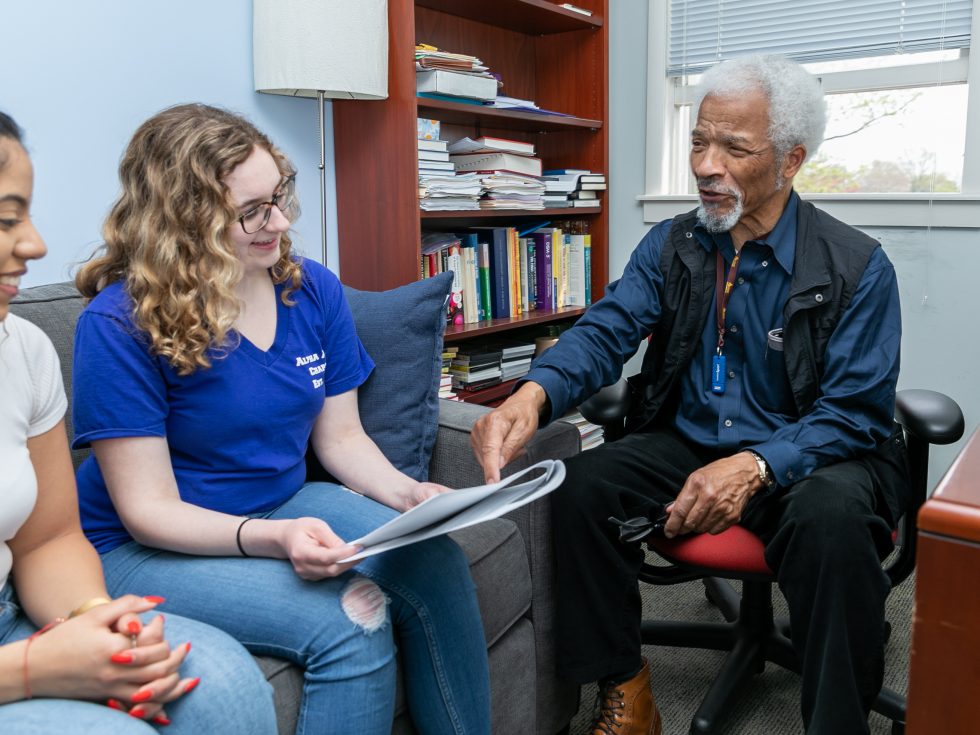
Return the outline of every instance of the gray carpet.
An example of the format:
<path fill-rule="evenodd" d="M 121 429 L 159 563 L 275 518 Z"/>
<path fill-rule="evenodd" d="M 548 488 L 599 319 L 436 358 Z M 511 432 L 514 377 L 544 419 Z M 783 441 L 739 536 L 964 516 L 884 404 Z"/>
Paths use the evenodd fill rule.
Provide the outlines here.
<path fill-rule="evenodd" d="M 692 718 L 724 658 L 723 652 L 648 646 L 643 651 L 651 664 L 654 693 L 664 720 L 664 735 L 687 735 Z M 753 679 L 743 690 L 722 731 L 728 735 L 797 735 L 804 732 L 799 712 L 799 681 L 797 676 L 769 663 L 764 673 Z M 892 623 L 892 633 L 886 649 L 885 685 L 901 693 L 906 691 L 908 670 L 910 625 L 914 595 L 914 577 L 891 592 L 887 605 L 887 619 Z M 700 581 L 665 587 L 643 586 L 644 618 L 698 620 L 722 620 L 721 613 L 707 602 Z M 581 707 L 570 727 L 571 735 L 588 733 L 595 701 L 595 686 L 582 688 Z M 891 732 L 891 721 L 872 712 L 870 722 L 872 734 L 887 735 Z M 776 615 L 786 615 L 785 604 L 777 590 L 774 599 Z"/>

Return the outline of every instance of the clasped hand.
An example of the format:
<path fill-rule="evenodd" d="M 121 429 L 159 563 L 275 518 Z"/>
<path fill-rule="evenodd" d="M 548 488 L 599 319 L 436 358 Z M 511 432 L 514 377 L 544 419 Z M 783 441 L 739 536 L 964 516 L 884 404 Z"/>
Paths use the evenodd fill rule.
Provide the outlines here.
<path fill-rule="evenodd" d="M 152 609 L 158 603 L 133 595 L 128 595 L 91 609 L 52 628 L 34 641 L 29 650 L 29 673 L 32 695 L 40 696 L 103 701 L 134 716 L 164 724 L 168 721 L 162 707 L 192 689 L 198 681 L 180 678 L 178 671 L 190 648 L 190 643 L 184 643 L 172 649 L 164 637 L 164 619 L 160 614 L 144 627 L 137 616 Z M 136 635 L 136 647 L 131 640 Z"/>
<path fill-rule="evenodd" d="M 749 498 L 762 488 L 756 463 L 750 454 L 742 452 L 713 462 L 691 473 L 674 502 L 667 506 L 669 517 L 664 529 L 665 536 L 671 538 L 677 535 L 695 532 L 718 534 L 739 521 Z"/>

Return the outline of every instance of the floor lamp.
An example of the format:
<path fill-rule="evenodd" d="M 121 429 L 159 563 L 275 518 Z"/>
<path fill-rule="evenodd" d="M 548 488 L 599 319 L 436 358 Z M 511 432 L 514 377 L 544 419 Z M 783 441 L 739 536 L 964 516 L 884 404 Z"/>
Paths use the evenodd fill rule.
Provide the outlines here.
<path fill-rule="evenodd" d="M 378 100 L 387 98 L 388 40 L 387 0 L 253 0 L 253 70 L 255 91 L 266 93 L 316 98 L 320 154 L 319 174 L 320 186 L 321 241 L 323 264 L 327 266 L 326 203 L 324 99 Z"/>

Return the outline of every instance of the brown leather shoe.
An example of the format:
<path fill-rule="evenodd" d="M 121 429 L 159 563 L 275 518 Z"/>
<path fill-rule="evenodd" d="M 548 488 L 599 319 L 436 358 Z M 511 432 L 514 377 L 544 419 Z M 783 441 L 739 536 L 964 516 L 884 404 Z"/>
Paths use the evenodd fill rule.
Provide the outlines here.
<path fill-rule="evenodd" d="M 662 721 L 652 693 L 650 671 L 647 660 L 643 658 L 643 668 L 632 678 L 626 682 L 601 684 L 598 694 L 597 705 L 598 713 L 591 727 L 590 735 L 662 735 Z"/>

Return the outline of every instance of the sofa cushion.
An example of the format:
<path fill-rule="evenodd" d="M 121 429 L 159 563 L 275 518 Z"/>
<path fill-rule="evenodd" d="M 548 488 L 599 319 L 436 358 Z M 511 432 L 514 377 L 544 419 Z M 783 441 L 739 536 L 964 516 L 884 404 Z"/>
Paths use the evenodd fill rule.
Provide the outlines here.
<path fill-rule="evenodd" d="M 345 293 L 352 312 L 358 335 L 377 367 L 359 390 L 359 407 L 362 425 L 392 464 L 403 472 L 420 481 L 427 479 L 429 463 L 438 428 L 438 390 L 441 371 L 442 338 L 445 327 L 445 302 L 452 283 L 453 274 L 449 272 L 384 292 L 368 292 L 345 287 Z"/>
<path fill-rule="evenodd" d="M 11 303 L 12 312 L 40 327 L 50 338 L 59 356 L 66 394 L 70 402 L 72 395 L 72 361 L 75 327 L 78 317 L 84 306 L 84 300 L 71 281 L 54 284 L 34 287 L 23 290 Z M 76 467 L 89 453 L 88 448 L 72 451 L 73 460 Z M 68 437 L 73 436 L 72 418 L 70 409 L 65 418 Z"/>

